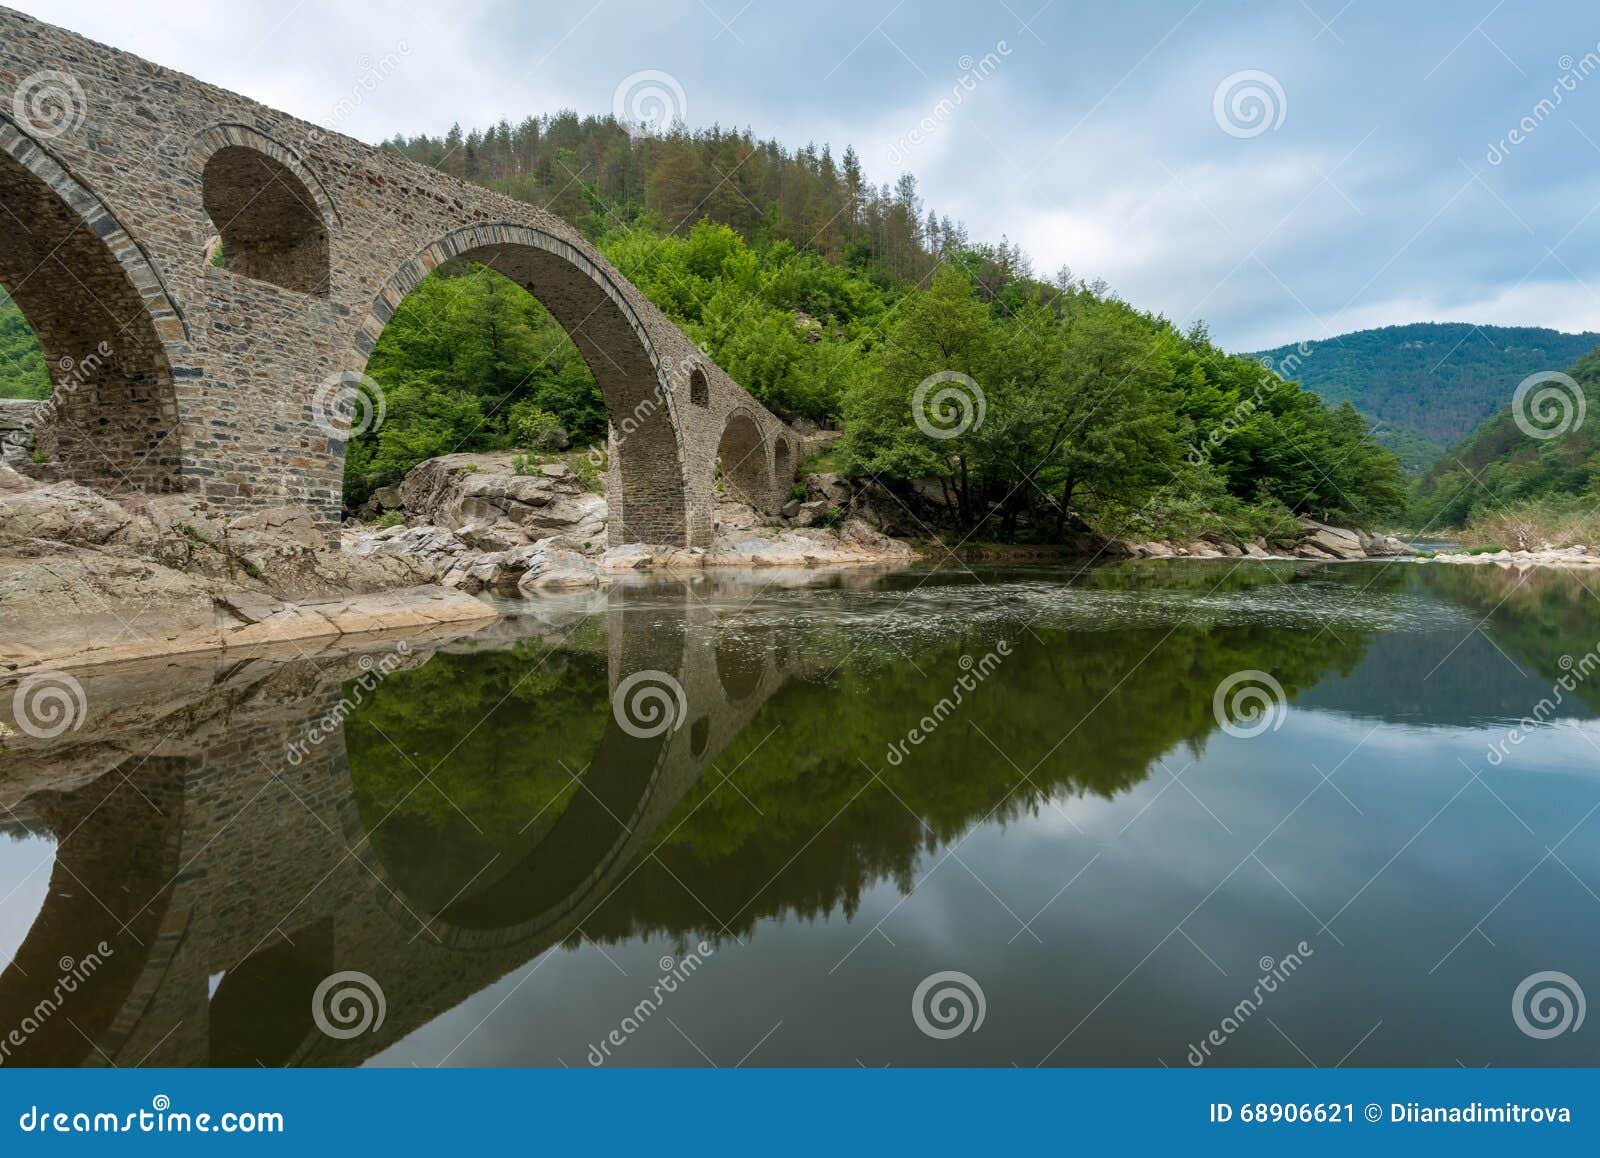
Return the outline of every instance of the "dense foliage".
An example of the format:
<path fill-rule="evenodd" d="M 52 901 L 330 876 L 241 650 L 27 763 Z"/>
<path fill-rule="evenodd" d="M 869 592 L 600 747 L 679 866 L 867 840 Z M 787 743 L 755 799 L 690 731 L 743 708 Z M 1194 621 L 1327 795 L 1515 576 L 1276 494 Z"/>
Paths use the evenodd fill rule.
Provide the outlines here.
<path fill-rule="evenodd" d="M 1585 392 L 1587 418 L 1582 424 L 1555 437 L 1535 439 L 1518 426 L 1511 406 L 1503 409 L 1448 452 L 1414 484 L 1408 517 L 1416 526 L 1439 529 L 1463 527 L 1495 515 L 1524 513 L 1529 521 L 1543 522 L 1567 509 L 1592 512 L 1600 505 L 1600 414 L 1600 349 L 1580 359 L 1569 372 Z"/>
<path fill-rule="evenodd" d="M 1600 333 L 1569 334 L 1543 328 L 1421 323 L 1355 332 L 1301 347 L 1288 346 L 1255 354 L 1277 365 L 1292 356 L 1305 386 L 1334 403 L 1349 401 L 1376 423 L 1379 441 L 1401 456 L 1409 470 L 1423 470 L 1447 448 L 1505 406 L 1517 384 L 1529 374 L 1567 367 L 1600 343 Z"/>
<path fill-rule="evenodd" d="M 8 294 L 0 289 L 0 398 L 44 399 L 50 395 L 50 382 L 44 366 L 43 355 L 33 331 Z"/>

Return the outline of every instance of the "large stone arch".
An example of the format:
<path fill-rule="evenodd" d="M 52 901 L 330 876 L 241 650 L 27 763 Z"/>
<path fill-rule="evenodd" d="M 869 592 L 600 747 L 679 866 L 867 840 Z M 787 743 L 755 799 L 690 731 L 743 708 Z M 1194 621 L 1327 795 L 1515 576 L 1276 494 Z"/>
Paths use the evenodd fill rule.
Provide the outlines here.
<path fill-rule="evenodd" d="M 53 399 L 39 409 L 32 433 L 37 445 L 78 481 L 107 492 L 182 490 L 179 427 L 172 349 L 182 351 L 187 329 L 161 278 L 113 213 L 46 150 L 8 119 L 0 118 L 0 279 L 38 336 L 54 386 Z"/>
<path fill-rule="evenodd" d="M 610 542 L 642 542 L 681 545 L 688 543 L 688 499 L 679 419 L 666 365 L 628 297 L 605 270 L 577 246 L 542 228 L 503 223 L 459 228 L 421 250 L 386 279 L 360 329 L 346 371 L 359 376 L 389 319 L 407 294 L 431 271 L 447 262 L 476 262 L 491 267 L 525 287 L 546 307 L 571 337 L 598 383 L 610 417 L 608 493 Z"/>
<path fill-rule="evenodd" d="M 755 415 L 741 408 L 732 411 L 723 426 L 716 452 L 720 467 L 724 494 L 740 499 L 761 510 L 770 510 L 773 493 L 767 441 L 760 422 Z"/>

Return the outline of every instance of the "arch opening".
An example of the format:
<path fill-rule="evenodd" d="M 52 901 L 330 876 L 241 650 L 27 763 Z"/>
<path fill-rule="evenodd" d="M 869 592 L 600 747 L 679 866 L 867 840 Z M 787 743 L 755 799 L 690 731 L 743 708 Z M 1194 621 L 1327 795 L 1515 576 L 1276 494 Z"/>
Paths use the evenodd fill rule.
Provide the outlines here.
<path fill-rule="evenodd" d="M 768 477 L 765 442 L 759 427 L 747 413 L 734 412 L 726 424 L 717 449 L 717 468 L 724 494 L 741 500 L 759 509 L 767 508 L 771 490 Z"/>
<path fill-rule="evenodd" d="M 690 399 L 693 404 L 703 407 L 709 407 L 709 387 L 707 377 L 702 369 L 697 367 L 690 371 Z"/>
<path fill-rule="evenodd" d="M 221 264 L 231 272 L 299 293 L 326 296 L 330 288 L 329 233 L 313 196 L 297 174 L 279 160 L 246 145 L 229 145 L 214 152 L 203 167 L 201 199 L 221 239 Z"/>
<path fill-rule="evenodd" d="M 774 490 L 783 491 L 794 481 L 794 466 L 789 441 L 780 437 L 774 443 Z"/>
<path fill-rule="evenodd" d="M 606 416 L 608 536 L 611 543 L 635 542 L 686 545 L 688 541 L 687 489 L 684 480 L 684 461 L 670 391 L 663 388 L 656 355 L 636 316 L 606 275 L 569 244 L 525 227 L 481 226 L 447 237 L 424 251 L 394 274 L 380 293 L 357 343 L 356 371 L 365 367 L 384 328 L 434 267 L 443 266 L 441 274 L 480 264 L 528 291 L 564 331 L 592 377 Z M 489 406 L 498 411 L 502 403 L 491 399 Z"/>
<path fill-rule="evenodd" d="M 173 374 L 148 301 L 104 237 L 117 229 L 114 219 L 98 205 L 87 219 L 56 190 L 63 187 L 88 196 L 30 142 L 10 143 L 0 154 L 0 282 L 36 336 L 51 394 L 22 418 L 22 428 L 9 434 L 7 460 L 27 464 L 26 446 L 37 461 L 54 463 L 76 481 L 105 493 L 132 491 L 160 492 L 181 490 L 181 464 Z M 35 171 L 42 166 L 56 174 L 55 188 Z"/>

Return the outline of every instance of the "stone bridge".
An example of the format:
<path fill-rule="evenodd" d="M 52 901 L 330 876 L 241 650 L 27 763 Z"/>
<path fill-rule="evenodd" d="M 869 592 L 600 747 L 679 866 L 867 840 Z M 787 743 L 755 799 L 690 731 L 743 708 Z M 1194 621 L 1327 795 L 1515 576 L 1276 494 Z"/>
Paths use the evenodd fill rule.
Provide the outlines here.
<path fill-rule="evenodd" d="M 371 415 L 359 388 L 368 357 L 397 305 L 425 275 L 446 263 L 482 262 L 527 287 L 565 328 L 594 374 L 610 416 L 608 491 L 611 541 L 708 546 L 719 458 L 726 487 L 768 512 L 783 499 L 797 467 L 802 440 L 718 367 L 568 224 L 542 211 L 7 9 L 0 11 L 0 279 L 37 332 L 55 383 L 54 405 L 41 410 L 33 440 L 66 474 L 101 491 L 189 492 L 232 512 L 289 504 L 309 506 L 330 532 L 340 518 L 345 439 Z M 227 267 L 212 264 L 217 238 Z"/>
<path fill-rule="evenodd" d="M 0 755 L 0 815 L 57 838 L 47 895 L 11 962 L 0 973 L 0 1034 L 36 1018 L 23 1043 L 7 1048 L 3 1065 L 350 1065 L 367 1059 L 554 946 L 574 938 L 640 865 L 666 820 L 795 670 L 782 630 L 730 635 L 718 612 L 686 586 L 573 597 L 572 622 L 592 622 L 598 597 L 612 698 L 637 673 L 670 674 L 684 691 L 682 726 L 653 735 L 633 734 L 615 709 L 571 800 L 461 887 L 383 835 L 387 815 L 362 814 L 341 728 L 306 748 L 309 729 L 332 713 L 349 684 L 393 648 L 374 640 L 367 651 L 288 659 L 194 657 L 159 667 L 104 668 L 85 676 L 85 725 L 54 740 L 33 740 L 15 731 Z M 384 990 L 387 1016 L 377 1031 L 341 1040 L 317 1030 L 310 1012 L 318 984 L 342 970 L 366 972 Z M 98 969 L 53 1011 L 37 1013 L 70 962 L 83 963 L 102 941 L 109 950 Z M 510 649 L 529 634 L 508 620 L 474 636 L 463 650 Z M 0 718 L 12 703 L 11 688 L 2 688 Z M 411 665 L 434 654 L 418 644 Z M 284 759 L 299 744 L 304 757 Z"/>

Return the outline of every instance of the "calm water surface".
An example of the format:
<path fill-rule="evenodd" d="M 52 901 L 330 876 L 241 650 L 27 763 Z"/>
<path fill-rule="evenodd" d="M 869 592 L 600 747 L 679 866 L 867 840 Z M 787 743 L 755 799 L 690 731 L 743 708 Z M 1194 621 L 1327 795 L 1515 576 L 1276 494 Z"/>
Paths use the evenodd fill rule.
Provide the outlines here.
<path fill-rule="evenodd" d="M 1525 977 L 1553 970 L 1600 998 L 1600 670 L 1585 680 L 1600 634 L 1594 577 L 1470 568 L 1170 562 L 1100 568 L 701 579 L 521 603 L 475 638 L 387 641 L 356 654 L 179 663 L 82 675 L 85 712 L 59 737 L 29 736 L 5 691 L 0 759 L 0 1032 L 7 1065 L 1167 1065 L 1596 1064 L 1596 1027 L 1544 1037 L 1512 999 Z"/>

